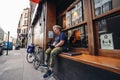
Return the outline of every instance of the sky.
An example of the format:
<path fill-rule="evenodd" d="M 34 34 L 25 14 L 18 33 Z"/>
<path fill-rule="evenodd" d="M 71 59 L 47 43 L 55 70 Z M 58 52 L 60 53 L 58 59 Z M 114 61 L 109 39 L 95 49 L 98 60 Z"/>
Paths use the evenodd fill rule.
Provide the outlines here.
<path fill-rule="evenodd" d="M 10 36 L 11 36 L 15 38 L 17 37 L 17 29 L 20 17 L 23 11 L 23 9 L 30 7 L 29 6 L 29 0 L 1 0 L 0 3 L 0 26 L 7 34 L 9 30 L 10 34 Z"/>

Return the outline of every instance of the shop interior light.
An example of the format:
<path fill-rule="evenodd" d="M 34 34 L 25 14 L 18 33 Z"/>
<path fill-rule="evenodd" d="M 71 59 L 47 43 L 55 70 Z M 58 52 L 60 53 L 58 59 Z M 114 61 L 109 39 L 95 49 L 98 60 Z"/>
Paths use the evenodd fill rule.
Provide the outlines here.
<path fill-rule="evenodd" d="M 78 17 L 78 12 L 76 11 L 75 10 L 74 14 L 73 14 L 75 18 Z"/>

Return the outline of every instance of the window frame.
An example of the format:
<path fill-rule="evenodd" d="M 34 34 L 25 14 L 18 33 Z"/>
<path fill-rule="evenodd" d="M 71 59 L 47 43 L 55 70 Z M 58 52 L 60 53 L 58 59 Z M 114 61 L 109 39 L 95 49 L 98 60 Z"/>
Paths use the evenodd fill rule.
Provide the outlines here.
<path fill-rule="evenodd" d="M 92 11 L 93 15 L 91 16 L 93 16 L 93 20 L 96 20 L 100 18 L 104 17 L 108 15 L 110 15 L 116 12 L 120 11 L 120 6 L 116 8 L 114 8 L 108 11 L 97 16 L 95 16 L 94 4 L 94 0 L 91 0 L 92 7 Z"/>
<path fill-rule="evenodd" d="M 104 19 L 104 17 L 110 16 L 115 13 L 120 12 L 120 6 L 116 8 L 111 9 L 111 10 L 101 14 L 97 16 L 95 16 L 94 4 L 94 0 L 91 0 L 92 10 L 93 15 L 92 13 L 93 19 L 92 20 L 94 27 L 95 25 L 95 30 L 94 30 L 96 34 L 96 36 L 95 36 L 97 41 L 96 41 L 95 45 L 96 43 L 97 55 L 103 56 L 116 58 L 120 58 L 120 50 L 115 50 L 117 49 L 112 50 L 100 49 L 99 46 L 100 46 L 99 42 L 99 38 L 98 33 L 97 26 L 94 22 L 98 20 L 99 19 Z"/>
<path fill-rule="evenodd" d="M 66 27 L 62 29 L 62 31 L 66 31 L 70 30 L 74 28 L 78 28 L 78 27 L 83 25 L 87 25 L 87 18 L 86 7 L 85 2 L 86 1 L 82 0 L 82 6 L 83 10 L 82 9 L 83 13 L 81 14 L 85 14 L 81 16 L 83 16 L 83 20 L 77 24 L 75 25 L 70 26 L 66 28 Z M 77 0 L 69 6 L 63 13 L 59 14 L 57 18 L 64 17 L 65 17 L 66 12 L 72 9 L 77 3 L 81 1 L 81 0 Z M 89 42 L 88 44 L 88 48 L 74 48 L 71 50 L 76 51 L 80 51 L 81 53 L 81 51 L 85 53 L 89 53 L 89 48 L 88 50 L 89 46 Z"/>
<path fill-rule="evenodd" d="M 115 8 L 107 12 L 101 14 L 97 16 L 95 16 L 94 9 L 94 0 L 83 0 L 83 14 L 84 20 L 79 23 L 78 24 L 74 26 L 69 26 L 71 27 L 62 29 L 62 31 L 66 31 L 70 30 L 74 28 L 77 28 L 78 26 L 85 25 L 85 23 L 88 27 L 88 48 L 74 48 L 73 51 L 81 51 L 79 52 L 83 51 L 85 53 L 92 55 L 96 55 L 105 56 L 109 57 L 120 58 L 120 50 L 109 50 L 99 49 L 99 43 L 98 32 L 96 26 L 94 22 L 95 21 L 99 19 L 104 18 L 104 17 L 112 15 L 114 13 L 116 13 L 120 11 L 120 7 Z M 59 17 L 65 16 L 65 13 L 69 10 L 74 6 L 76 6 L 74 5 L 78 3 L 77 2 L 70 5 L 72 6 L 69 7 L 62 13 L 57 16 L 57 20 Z M 75 0 L 79 2 L 81 0 Z"/>

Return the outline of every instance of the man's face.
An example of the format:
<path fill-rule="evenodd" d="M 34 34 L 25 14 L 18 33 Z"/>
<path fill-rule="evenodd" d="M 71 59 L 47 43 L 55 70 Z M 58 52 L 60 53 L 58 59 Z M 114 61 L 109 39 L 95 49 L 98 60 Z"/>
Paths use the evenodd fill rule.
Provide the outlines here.
<path fill-rule="evenodd" d="M 53 30 L 56 35 L 60 34 L 59 33 L 59 30 L 56 28 L 53 29 Z"/>

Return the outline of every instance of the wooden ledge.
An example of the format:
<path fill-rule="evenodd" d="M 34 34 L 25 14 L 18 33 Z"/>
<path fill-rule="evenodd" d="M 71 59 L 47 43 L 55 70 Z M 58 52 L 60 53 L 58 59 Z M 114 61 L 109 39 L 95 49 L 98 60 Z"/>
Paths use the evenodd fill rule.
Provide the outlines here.
<path fill-rule="evenodd" d="M 60 55 L 59 53 L 59 56 L 65 58 L 79 62 L 90 65 L 96 67 L 110 71 L 115 73 L 120 74 L 120 59 L 116 59 L 107 57 L 99 56 L 94 56 L 86 54 L 79 55 L 75 56 L 69 56 L 61 53 Z"/>

